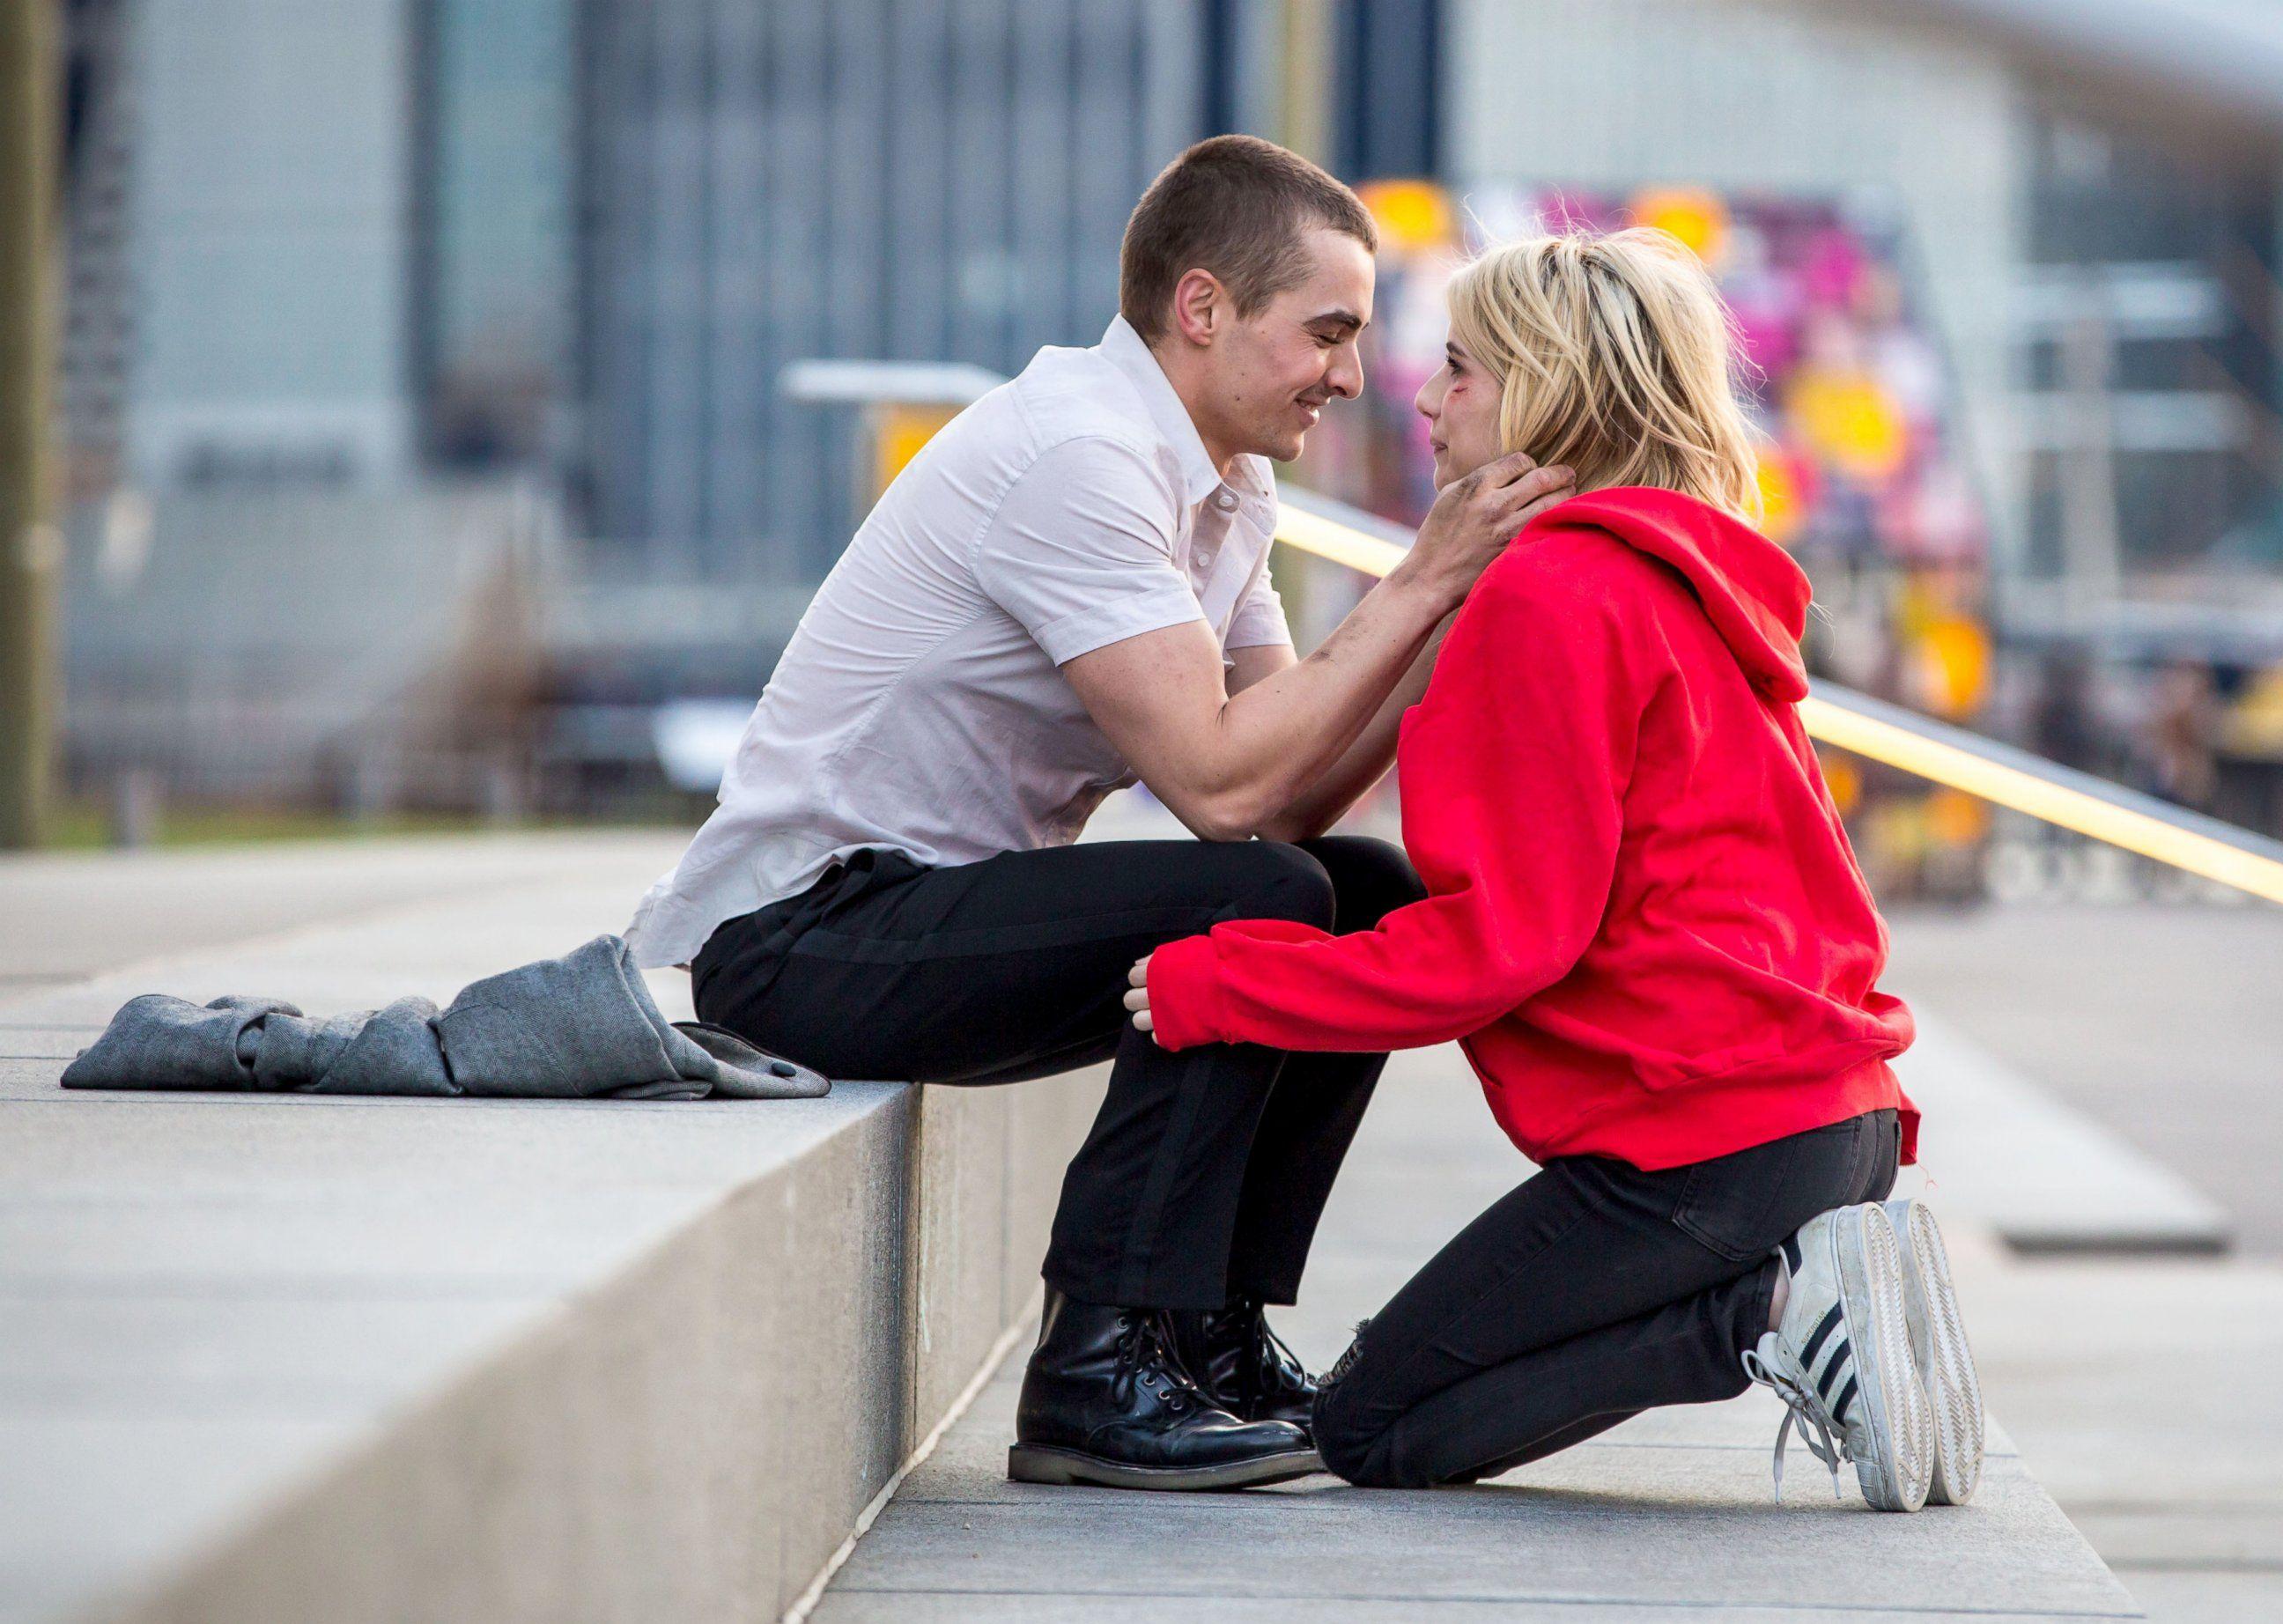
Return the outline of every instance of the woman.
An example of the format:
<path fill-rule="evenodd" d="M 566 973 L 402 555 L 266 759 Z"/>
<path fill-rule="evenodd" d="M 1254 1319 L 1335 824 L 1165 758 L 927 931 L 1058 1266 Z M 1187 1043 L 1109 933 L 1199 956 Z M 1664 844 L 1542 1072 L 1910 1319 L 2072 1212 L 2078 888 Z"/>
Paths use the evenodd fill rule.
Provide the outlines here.
<path fill-rule="evenodd" d="M 1981 1403 L 1936 1228 L 1920 1204 L 1880 1204 L 1914 1150 L 1917 1115 L 1887 1064 L 1913 1037 L 1905 1007 L 1875 988 L 1887 938 L 1795 710 L 1808 690 L 1798 646 L 1810 587 L 1795 563 L 1755 531 L 1755 452 L 1734 391 L 1731 329 L 1703 267 L 1663 232 L 1547 237 L 1492 251 L 1454 278 L 1446 368 L 1420 391 L 1441 486 L 1513 449 L 1577 470 L 1578 494 L 1527 525 L 1459 612 L 1399 747 L 1406 844 L 1430 896 L 1343 938 L 1285 921 L 1236 921 L 1169 944 L 1135 966 L 1128 1006 L 1168 1049 L 1222 1041 L 1360 1052 L 1462 1039 L 1500 1126 L 1542 1169 L 1478 1217 L 1366 1324 L 1314 1401 L 1314 1439 L 1327 1465 L 1356 1483 L 1422 1486 L 1495 1474 L 1591 1436 L 1650 1406 L 1727 1399 L 1761 1380 L 1789 1405 L 1774 1465 L 1795 1419 L 1834 1474 L 1846 1457 L 1873 1506 L 1904 1511 L 1971 1495 L 1981 1457 Z"/>

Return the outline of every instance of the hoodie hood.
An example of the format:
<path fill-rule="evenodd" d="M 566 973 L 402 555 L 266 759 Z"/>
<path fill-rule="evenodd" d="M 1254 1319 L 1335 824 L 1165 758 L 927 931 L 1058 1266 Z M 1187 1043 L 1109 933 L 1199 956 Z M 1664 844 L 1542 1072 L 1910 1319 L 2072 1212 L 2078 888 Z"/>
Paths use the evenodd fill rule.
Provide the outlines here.
<path fill-rule="evenodd" d="M 1561 502 L 1531 527 L 1595 527 L 1675 569 L 1687 580 L 1714 627 L 1757 691 L 1780 702 L 1795 703 L 1807 696 L 1808 686 L 1800 645 L 1812 586 L 1791 556 L 1744 523 L 1694 496 L 1656 487 L 1620 486 L 1594 491 Z"/>

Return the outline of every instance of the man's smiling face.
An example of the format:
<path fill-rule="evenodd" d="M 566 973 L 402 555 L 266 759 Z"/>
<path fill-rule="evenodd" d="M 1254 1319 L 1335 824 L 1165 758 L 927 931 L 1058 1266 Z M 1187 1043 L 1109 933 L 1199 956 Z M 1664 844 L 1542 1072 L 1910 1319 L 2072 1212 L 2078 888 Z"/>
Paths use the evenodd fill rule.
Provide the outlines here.
<path fill-rule="evenodd" d="M 1362 243 L 1343 232 L 1316 227 L 1304 235 L 1303 248 L 1310 269 L 1299 282 L 1274 295 L 1253 315 L 1231 321 L 1212 346 L 1207 400 L 1196 403 L 1212 421 L 1199 424 L 1208 441 L 1231 453 L 1260 455 L 1282 462 L 1299 456 L 1306 436 L 1329 399 L 1357 397 L 1364 381 L 1357 338 L 1371 317 L 1375 273 L 1373 255 Z"/>

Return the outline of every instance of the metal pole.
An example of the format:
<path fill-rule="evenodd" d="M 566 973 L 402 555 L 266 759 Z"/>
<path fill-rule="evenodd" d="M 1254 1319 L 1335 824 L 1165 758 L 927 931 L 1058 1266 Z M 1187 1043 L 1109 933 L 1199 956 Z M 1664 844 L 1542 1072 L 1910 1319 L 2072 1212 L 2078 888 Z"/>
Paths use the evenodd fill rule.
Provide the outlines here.
<path fill-rule="evenodd" d="M 57 689 L 54 619 L 61 544 L 50 518 L 51 476 L 48 457 L 55 276 L 51 249 L 57 113 L 58 36 L 53 0 L 0 0 L 0 848 L 35 846 L 43 835 L 51 789 Z"/>
<path fill-rule="evenodd" d="M 2110 291 L 2098 276 L 2088 272 L 2082 285 L 2083 309 L 2064 331 L 2061 355 L 2072 437 L 2062 467 L 2064 602 L 2073 631 L 2082 635 L 2094 632 L 2122 594 L 2122 573 L 2115 457 L 2114 389 L 2116 341 L 2109 309 Z"/>

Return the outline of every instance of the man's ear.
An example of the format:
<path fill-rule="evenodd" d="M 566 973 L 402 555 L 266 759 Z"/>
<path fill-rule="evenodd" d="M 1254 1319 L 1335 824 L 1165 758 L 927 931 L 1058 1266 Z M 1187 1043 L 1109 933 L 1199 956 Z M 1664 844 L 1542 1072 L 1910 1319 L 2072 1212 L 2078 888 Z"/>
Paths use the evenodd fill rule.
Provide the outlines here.
<path fill-rule="evenodd" d="M 1210 346 L 1234 314 L 1227 288 L 1210 272 L 1198 268 L 1187 270 L 1176 284 L 1172 300 L 1173 326 L 1184 338 L 1201 346 Z"/>

